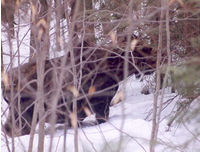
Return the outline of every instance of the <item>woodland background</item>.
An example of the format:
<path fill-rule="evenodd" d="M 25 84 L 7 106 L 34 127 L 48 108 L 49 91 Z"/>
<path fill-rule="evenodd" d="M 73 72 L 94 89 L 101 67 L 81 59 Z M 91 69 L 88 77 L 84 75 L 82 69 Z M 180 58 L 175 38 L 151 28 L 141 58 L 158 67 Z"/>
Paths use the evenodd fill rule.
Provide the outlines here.
<path fill-rule="evenodd" d="M 11 0 L 1 0 L 1 33 L 2 37 L 1 44 L 1 69 L 2 73 L 21 64 L 28 62 L 36 61 L 38 66 L 44 66 L 44 60 L 60 56 L 68 52 L 72 53 L 75 46 L 85 41 L 94 46 L 103 45 L 109 47 L 111 51 L 117 48 L 125 51 L 130 50 L 134 51 L 135 47 L 140 48 L 145 47 L 151 47 L 156 53 L 152 55 L 157 58 L 157 63 L 155 68 L 157 79 L 155 79 L 156 85 L 154 93 L 152 124 L 152 132 L 149 146 L 150 152 L 153 152 L 155 148 L 159 123 L 159 109 L 162 105 L 158 98 L 165 94 L 164 90 L 165 86 L 173 86 L 176 92 L 181 98 L 181 102 L 177 101 L 177 109 L 175 114 L 168 125 L 175 123 L 184 123 L 190 121 L 200 122 L 199 112 L 200 110 L 200 104 L 194 109 L 187 112 L 195 98 L 199 103 L 200 87 L 200 0 L 103 0 Z M 41 134 L 38 143 L 38 151 L 43 151 L 44 139 L 44 134 Z M 162 91 L 160 93 L 160 74 L 164 72 L 166 74 Z M 20 52 L 20 46 L 26 38 L 27 52 Z M 199 141 L 200 130 L 195 133 L 195 139 Z M 39 70 L 37 75 L 44 75 L 43 71 Z M 20 31 L 24 27 L 28 28 L 27 32 Z M 167 62 L 163 63 L 161 58 L 166 58 Z M 169 76 L 173 83 L 168 82 Z M 76 147 L 74 151 L 79 151 Z M 21 39 L 22 32 L 24 36 Z"/>

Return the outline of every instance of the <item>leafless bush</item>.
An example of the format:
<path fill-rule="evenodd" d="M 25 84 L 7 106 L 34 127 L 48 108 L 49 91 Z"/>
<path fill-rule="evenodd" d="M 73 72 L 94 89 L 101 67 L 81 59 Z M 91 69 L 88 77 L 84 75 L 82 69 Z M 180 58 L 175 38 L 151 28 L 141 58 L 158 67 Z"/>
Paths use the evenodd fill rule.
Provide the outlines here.
<path fill-rule="evenodd" d="M 1 53 L 2 89 L 4 99 L 8 104 L 8 108 L 3 108 L 2 113 L 2 117 L 7 117 L 6 122 L 2 122 L 3 128 L 3 137 L 8 151 L 15 151 L 15 136 L 30 134 L 29 151 L 31 152 L 33 148 L 33 142 L 37 124 L 39 137 L 38 144 L 38 151 L 44 151 L 45 129 L 45 123 L 52 124 L 48 132 L 51 137 L 49 151 L 52 150 L 54 136 L 57 123 L 63 123 L 64 131 L 64 145 L 63 149 L 65 152 L 66 146 L 66 133 L 68 128 L 73 128 L 75 133 L 74 138 L 75 151 L 78 151 L 78 127 L 83 126 L 82 122 L 86 116 L 96 113 L 96 124 L 104 122 L 108 119 L 109 107 L 112 98 L 117 90 L 119 81 L 125 80 L 130 74 L 135 74 L 139 77 L 156 72 L 156 79 L 154 97 L 152 123 L 152 133 L 150 141 L 150 151 L 154 152 L 157 141 L 157 134 L 161 117 L 161 113 L 167 104 L 163 100 L 167 83 L 172 68 L 176 66 L 177 62 L 193 58 L 194 56 L 199 60 L 199 47 L 198 43 L 200 31 L 196 28 L 199 24 L 199 3 L 191 1 L 160 1 L 149 2 L 140 0 L 136 1 L 111 1 L 103 0 L 97 1 L 85 0 L 81 1 L 71 0 L 44 0 L 8 1 L 2 0 L 2 49 Z M 121 133 L 117 150 L 120 151 L 123 144 L 123 133 Z M 145 80 L 152 86 L 152 81 Z M 121 127 L 121 131 L 124 124 L 122 120 Z M 99 105 L 98 100 L 104 101 Z M 195 94 L 196 95 L 191 102 L 199 96 Z M 122 102 L 122 110 L 125 103 Z M 145 94 L 149 93 L 144 89 Z M 8 116 L 4 115 L 9 111 Z M 196 109 L 192 112 L 196 113 Z M 7 136 L 11 136 L 11 140 Z"/>

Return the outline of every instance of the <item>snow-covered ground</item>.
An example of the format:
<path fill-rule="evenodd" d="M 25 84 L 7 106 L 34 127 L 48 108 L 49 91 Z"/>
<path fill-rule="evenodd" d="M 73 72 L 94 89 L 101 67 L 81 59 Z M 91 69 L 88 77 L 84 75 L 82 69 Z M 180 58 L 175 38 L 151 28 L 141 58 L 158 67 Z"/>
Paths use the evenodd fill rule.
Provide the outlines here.
<path fill-rule="evenodd" d="M 84 127 L 78 129 L 78 134 L 79 152 L 91 152 L 95 151 L 100 152 L 113 152 L 117 151 L 119 145 L 120 135 L 123 135 L 121 149 L 120 151 L 125 152 L 142 152 L 149 151 L 149 139 L 150 139 L 152 123 L 151 118 L 151 113 L 153 101 L 153 94 L 145 95 L 141 94 L 140 92 L 143 86 L 143 83 L 133 77 L 127 82 L 126 88 L 126 97 L 124 101 L 117 104 L 110 108 L 110 116 L 108 122 L 104 123 L 100 125 Z M 158 143 L 156 147 L 157 152 L 198 152 L 200 151 L 200 138 L 194 140 L 194 141 L 187 144 L 186 142 L 193 139 L 196 127 L 191 124 L 185 124 L 185 126 L 179 125 L 172 125 L 172 127 L 168 128 L 167 123 L 169 119 L 168 115 L 172 113 L 175 105 L 175 100 L 178 100 L 176 97 L 162 112 L 162 120 L 160 124 L 158 138 Z M 63 151 L 64 139 L 64 130 L 58 128 L 53 139 L 53 145 L 52 152 L 58 152 Z M 29 142 L 29 135 L 18 137 L 15 138 L 15 148 L 16 152 L 27 151 Z M 74 151 L 74 129 L 68 129 L 66 137 L 66 150 L 70 152 Z M 51 138 L 48 134 L 45 137 L 45 151 L 48 151 Z M 1 149 L 4 152 L 8 151 L 6 145 L 5 140 L 2 135 Z M 176 95 L 174 94 L 167 93 L 163 102 L 168 101 Z M 38 134 L 35 134 L 34 147 L 33 151 L 37 151 L 38 138 Z M 122 114 L 122 108 L 123 107 L 124 111 Z M 11 142 L 11 139 L 8 140 Z"/>

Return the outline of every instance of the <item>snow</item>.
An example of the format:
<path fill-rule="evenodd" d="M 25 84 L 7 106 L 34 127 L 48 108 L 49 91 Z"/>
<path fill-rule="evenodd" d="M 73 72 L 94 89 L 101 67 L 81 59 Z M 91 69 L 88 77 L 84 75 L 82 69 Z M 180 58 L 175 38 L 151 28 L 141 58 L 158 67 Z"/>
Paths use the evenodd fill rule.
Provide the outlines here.
<path fill-rule="evenodd" d="M 10 48 L 8 37 L 7 38 L 6 32 L 2 32 L 2 36 L 1 37 L 2 41 L 2 45 L 4 53 L 10 54 L 10 50 L 12 50 L 13 56 L 14 57 L 13 60 L 14 61 L 13 64 L 14 66 L 18 66 L 18 59 L 20 59 L 20 64 L 26 63 L 28 60 L 29 53 L 30 49 L 29 50 L 30 44 L 30 30 L 29 26 L 25 26 L 20 24 L 20 26 L 14 28 L 18 28 L 18 36 L 16 36 L 17 34 L 17 32 L 14 39 L 11 39 L 12 47 Z M 3 58 L 5 69 L 9 67 L 10 60 L 10 56 L 8 55 L 4 55 Z M 3 30 L 5 30 L 3 26 L 2 29 Z M 20 55 L 20 58 L 17 57 Z M 9 66 L 5 66 L 5 65 L 9 64 L 7 65 Z"/>
<path fill-rule="evenodd" d="M 149 115 L 152 108 L 153 98 L 153 94 L 145 95 L 140 93 L 143 83 L 133 77 L 127 82 L 126 88 L 126 96 L 125 100 L 117 104 L 110 108 L 110 114 L 108 122 L 98 125 L 81 128 L 78 129 L 78 134 L 79 152 L 90 152 L 95 151 L 99 152 L 108 151 L 114 152 L 117 151 L 121 133 L 123 136 L 122 145 L 120 151 L 127 152 L 142 152 L 149 151 L 149 141 L 151 133 L 151 129 L 152 125 L 151 116 L 147 117 Z M 176 152 L 180 151 L 187 152 L 196 152 L 200 151 L 200 139 L 195 141 L 184 147 L 181 145 L 191 138 L 192 141 L 193 135 L 183 126 L 174 125 L 168 130 L 167 124 L 168 120 L 166 116 L 170 114 L 173 110 L 175 101 L 169 104 L 162 113 L 163 119 L 160 124 L 158 138 L 158 143 L 156 147 L 156 151 Z M 53 143 L 52 152 L 58 152 L 63 151 L 64 135 L 64 129 L 57 129 L 53 139 Z M 29 142 L 29 135 L 25 135 L 27 136 L 15 137 L 15 147 L 17 152 L 23 151 L 27 151 Z M 68 129 L 66 136 L 66 150 L 72 152 L 74 151 L 74 129 Z M 48 151 L 51 138 L 48 134 L 45 137 L 45 142 L 44 151 Z M 38 138 L 38 134 L 36 134 L 34 140 L 34 146 L 33 151 L 36 152 L 37 150 Z M 4 152 L 8 151 L 5 142 L 3 138 L 1 147 Z M 167 94 L 164 99 L 164 102 L 171 98 L 175 96 L 175 94 Z M 194 132 L 195 127 L 190 125 L 186 124 L 188 128 L 193 129 Z M 122 104 L 124 104 L 124 112 L 122 115 Z"/>

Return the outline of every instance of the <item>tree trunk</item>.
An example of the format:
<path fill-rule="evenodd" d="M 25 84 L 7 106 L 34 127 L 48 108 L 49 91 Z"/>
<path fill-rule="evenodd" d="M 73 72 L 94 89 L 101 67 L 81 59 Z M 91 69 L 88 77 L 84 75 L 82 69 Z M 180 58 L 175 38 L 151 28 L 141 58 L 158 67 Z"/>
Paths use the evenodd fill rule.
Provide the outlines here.
<path fill-rule="evenodd" d="M 49 51 L 49 29 L 50 17 L 51 13 L 46 0 L 40 0 L 41 8 L 40 7 L 40 11 L 37 15 L 37 12 L 39 8 L 37 7 L 38 5 L 36 0 L 32 1 L 32 14 L 31 18 L 32 22 L 31 29 L 31 40 L 33 45 L 35 45 L 36 46 L 31 46 L 30 55 L 30 61 L 35 61 L 37 66 L 37 94 L 36 101 L 34 107 L 34 111 L 32 125 L 29 144 L 29 152 L 33 151 L 32 150 L 34 135 L 35 128 L 36 126 L 37 116 L 39 113 L 39 133 L 38 148 L 38 152 L 43 152 L 44 150 L 44 126 L 45 122 L 44 115 L 45 111 L 44 110 L 44 103 L 45 99 L 44 90 L 44 75 L 45 61 L 48 55 Z"/>
<path fill-rule="evenodd" d="M 44 19 L 47 24 L 47 20 L 48 16 L 47 18 L 48 6 L 49 8 L 47 1 L 45 0 L 41 0 L 39 1 L 41 8 L 40 6 L 40 11 L 38 10 L 37 5 L 39 5 L 37 1 L 33 0 L 32 3 L 33 4 L 31 10 L 31 27 L 30 44 L 30 51 L 29 62 L 36 62 L 36 51 L 37 53 L 36 44 L 37 46 L 36 37 L 36 33 L 38 32 L 35 27 L 36 27 L 36 24 L 42 19 Z M 46 50 L 47 53 L 49 50 L 49 36 L 48 36 L 47 40 L 48 42 Z M 48 30 L 44 32 L 47 33 L 45 34 L 49 35 L 49 32 Z M 36 15 L 37 11 L 39 11 L 38 14 L 37 13 Z M 47 56 L 46 56 L 47 58 L 49 57 Z"/>

